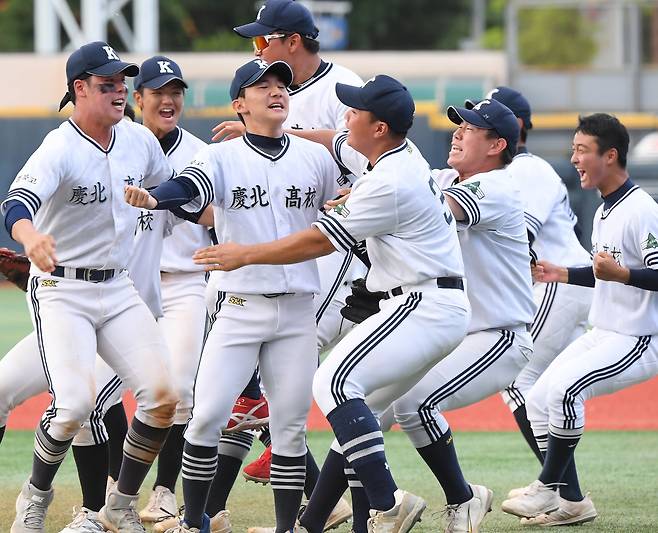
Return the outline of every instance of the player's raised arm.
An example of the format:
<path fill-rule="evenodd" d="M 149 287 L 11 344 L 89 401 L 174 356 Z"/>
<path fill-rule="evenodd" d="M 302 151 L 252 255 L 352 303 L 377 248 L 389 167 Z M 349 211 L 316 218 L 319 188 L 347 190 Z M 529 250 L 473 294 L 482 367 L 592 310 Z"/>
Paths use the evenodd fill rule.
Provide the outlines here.
<path fill-rule="evenodd" d="M 286 129 L 284 132 L 324 145 L 334 158 L 335 156 L 333 144 L 333 140 L 337 132 L 335 130 L 327 129 L 299 130 L 300 129 Z"/>

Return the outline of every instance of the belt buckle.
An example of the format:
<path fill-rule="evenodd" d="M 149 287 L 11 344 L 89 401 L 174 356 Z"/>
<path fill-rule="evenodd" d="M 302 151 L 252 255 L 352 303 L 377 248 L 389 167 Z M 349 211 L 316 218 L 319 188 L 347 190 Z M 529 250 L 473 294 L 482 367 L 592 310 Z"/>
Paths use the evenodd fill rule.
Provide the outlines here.
<path fill-rule="evenodd" d="M 83 269 L 83 280 L 88 282 L 92 281 L 91 278 L 91 269 Z"/>

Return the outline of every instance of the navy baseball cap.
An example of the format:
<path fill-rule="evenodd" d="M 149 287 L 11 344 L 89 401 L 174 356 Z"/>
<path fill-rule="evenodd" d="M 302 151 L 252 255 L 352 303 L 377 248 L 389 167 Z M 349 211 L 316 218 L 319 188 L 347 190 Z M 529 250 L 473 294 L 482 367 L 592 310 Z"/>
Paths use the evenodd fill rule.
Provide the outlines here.
<path fill-rule="evenodd" d="M 533 127 L 531 120 L 531 110 L 529 102 L 520 92 L 505 86 L 500 86 L 491 90 L 483 99 L 494 99 L 506 105 L 517 117 L 522 119 L 525 128 L 529 130 Z M 470 109 L 476 104 L 468 99 L 464 105 Z"/>
<path fill-rule="evenodd" d="M 351 108 L 369 111 L 380 120 L 388 124 L 393 131 L 399 134 L 405 134 L 412 127 L 415 110 L 415 104 L 407 88 L 394 78 L 386 75 L 378 75 L 368 81 L 361 87 L 338 83 L 336 85 L 336 93 L 340 101 Z"/>
<path fill-rule="evenodd" d="M 112 76 L 119 73 L 124 72 L 126 76 L 132 77 L 137 76 L 139 72 L 139 68 L 136 64 L 123 62 L 113 48 L 103 41 L 96 41 L 84 45 L 73 52 L 69 57 L 66 64 L 67 86 L 84 75 Z M 67 91 L 60 103 L 59 110 L 72 100 L 71 94 Z"/>
<path fill-rule="evenodd" d="M 146 60 L 141 64 L 139 73 L 134 80 L 134 89 L 138 90 L 142 87 L 153 89 L 159 89 L 168 83 L 175 80 L 180 82 L 186 89 L 188 86 L 183 78 L 182 72 L 179 66 L 172 60 L 164 56 L 155 56 Z"/>
<path fill-rule="evenodd" d="M 267 73 L 275 73 L 285 83 L 286 88 L 292 83 L 293 77 L 293 73 L 291 68 L 285 61 L 276 61 L 269 63 L 261 59 L 254 59 L 243 65 L 236 70 L 235 74 L 230 87 L 230 94 L 231 100 L 236 100 L 241 89 L 248 87 L 254 84 L 259 80 Z"/>
<path fill-rule="evenodd" d="M 303 5 L 293 0 L 268 0 L 259 10 L 255 21 L 241 26 L 235 27 L 234 31 L 242 37 L 251 38 L 270 34 L 277 29 L 293 33 L 298 33 L 306 38 L 314 39 L 318 38 L 319 30 L 315 25 L 310 11 Z"/>
<path fill-rule="evenodd" d="M 499 135 L 507 141 L 507 148 L 511 153 L 515 153 L 520 133 L 520 128 L 515 115 L 509 108 L 500 102 L 494 99 L 486 99 L 481 101 L 473 106 L 461 107 L 449 106 L 447 110 L 447 116 L 453 123 L 460 125 L 463 121 L 480 128 L 495 130 Z"/>

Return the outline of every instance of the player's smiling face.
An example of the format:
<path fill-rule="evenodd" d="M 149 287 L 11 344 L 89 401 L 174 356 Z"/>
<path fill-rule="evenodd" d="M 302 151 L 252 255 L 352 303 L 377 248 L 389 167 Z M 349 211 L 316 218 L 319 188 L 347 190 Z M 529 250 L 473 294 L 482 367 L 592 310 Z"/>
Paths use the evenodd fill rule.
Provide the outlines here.
<path fill-rule="evenodd" d="M 363 154 L 368 153 L 370 145 L 374 136 L 374 132 L 376 128 L 376 118 L 368 111 L 356 109 L 349 109 L 345 115 L 348 132 L 347 143 L 354 149 Z"/>
<path fill-rule="evenodd" d="M 477 127 L 467 122 L 462 122 L 453 134 L 447 164 L 458 172 L 461 178 L 465 179 L 486 169 L 489 169 L 492 145 L 496 140 L 487 137 L 487 130 L 482 128 Z"/>
<path fill-rule="evenodd" d="M 239 97 L 233 104 L 235 110 L 242 115 L 245 120 L 248 130 L 257 133 L 256 128 L 264 127 L 268 129 L 280 129 L 288 114 L 289 96 L 284 82 L 275 75 L 276 74 L 267 73 L 256 83 L 244 89 L 244 97 Z"/>
<path fill-rule="evenodd" d="M 173 130 L 176 126 L 180 118 L 184 105 L 184 87 L 179 81 L 174 80 L 157 89 L 151 89 L 144 87 L 141 93 L 136 91 L 134 94 L 135 101 L 142 111 L 143 115 L 144 124 L 159 137 L 160 137 Z"/>
<path fill-rule="evenodd" d="M 571 162 L 575 167 L 579 174 L 581 187 L 585 189 L 590 189 L 599 187 L 607 172 L 606 161 L 605 154 L 599 154 L 599 148 L 596 137 L 579 132 L 575 133 L 573 141 Z"/>
<path fill-rule="evenodd" d="M 87 100 L 93 111 L 100 119 L 105 119 L 110 122 L 116 124 L 124 117 L 124 111 L 127 101 L 127 87 L 124 74 L 120 73 L 115 75 L 106 77 L 92 76 L 86 80 L 89 89 L 87 92 Z"/>

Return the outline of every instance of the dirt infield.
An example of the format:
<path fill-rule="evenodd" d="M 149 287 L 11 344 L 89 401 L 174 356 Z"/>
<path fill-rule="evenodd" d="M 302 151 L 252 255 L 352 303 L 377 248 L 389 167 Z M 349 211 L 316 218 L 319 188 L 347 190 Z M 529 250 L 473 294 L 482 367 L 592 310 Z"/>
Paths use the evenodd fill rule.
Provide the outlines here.
<path fill-rule="evenodd" d="M 592 399 L 587 404 L 587 430 L 658 430 L 658 377 L 614 394 Z M 494 396 L 472 406 L 447 413 L 447 417 L 454 430 L 471 431 L 515 431 L 516 427 L 513 417 L 498 395 Z M 8 421 L 8 429 L 34 429 L 39 419 L 49 402 L 49 395 L 42 394 L 15 409 Z M 329 428 L 328 423 L 315 404 L 308 420 L 308 427 L 312 430 Z M 125 403 L 130 416 L 134 411 L 134 400 L 127 394 Z"/>

